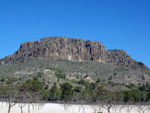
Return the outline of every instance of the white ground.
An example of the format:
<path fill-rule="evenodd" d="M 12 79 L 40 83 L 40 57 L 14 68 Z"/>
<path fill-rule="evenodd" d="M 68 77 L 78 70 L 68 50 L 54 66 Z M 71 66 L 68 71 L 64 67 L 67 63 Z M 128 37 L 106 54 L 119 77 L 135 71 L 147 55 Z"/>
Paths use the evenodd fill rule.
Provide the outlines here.
<path fill-rule="evenodd" d="M 87 105 L 82 106 L 80 105 L 72 105 L 68 106 L 68 105 L 57 104 L 47 103 L 47 104 L 37 107 L 39 106 L 37 106 L 33 108 L 33 105 L 31 108 L 30 113 L 97 113 L 99 111 L 101 111 L 97 108 L 99 107 Z M 117 106 L 116 108 L 115 106 L 113 107 L 114 109 L 111 109 L 111 113 L 150 113 L 150 111 L 146 110 L 148 111 L 142 112 L 138 112 L 136 111 L 137 110 L 139 109 L 143 109 L 144 110 L 149 108 L 150 110 L 149 106 L 144 106 L 138 107 L 137 106 L 136 110 L 135 111 L 135 109 L 135 106 L 129 106 L 131 107 L 123 106 Z M 0 102 L 0 113 L 7 113 L 8 107 L 5 103 Z M 21 113 L 21 111 L 19 107 L 19 105 L 15 105 L 11 110 L 11 113 Z M 27 106 L 26 106 L 24 107 L 23 108 L 23 113 L 29 113 L 27 112 L 28 108 Z M 102 113 L 109 113 L 106 110 L 102 109 L 101 108 Z M 130 112 L 126 109 L 131 108 L 133 109 Z M 117 109 L 117 112 L 115 112 L 115 108 Z M 65 109 L 65 106 L 67 106 L 67 109 Z M 120 110 L 121 107 L 121 112 Z M 95 110 L 96 112 L 94 112 Z"/>

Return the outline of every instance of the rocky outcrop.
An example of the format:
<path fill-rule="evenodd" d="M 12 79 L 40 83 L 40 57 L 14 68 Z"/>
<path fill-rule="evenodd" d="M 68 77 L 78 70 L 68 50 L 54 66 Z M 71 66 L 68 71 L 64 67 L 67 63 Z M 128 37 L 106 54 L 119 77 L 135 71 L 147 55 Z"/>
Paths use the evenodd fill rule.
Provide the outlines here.
<path fill-rule="evenodd" d="M 93 61 L 106 63 L 110 63 L 115 64 L 120 66 L 135 67 L 146 67 L 144 64 L 136 62 L 132 58 L 128 56 L 126 52 L 122 50 L 111 50 L 107 51 L 105 47 L 100 43 L 96 41 L 86 41 L 79 39 L 70 38 L 60 37 L 53 37 L 47 38 L 45 37 L 39 41 L 31 42 L 27 42 L 23 44 L 21 44 L 19 50 L 17 51 L 12 55 L 7 57 L 0 60 L 0 64 L 12 63 L 17 62 L 23 62 L 34 58 L 41 59 L 41 58 L 54 59 L 70 60 L 75 61 Z"/>
<path fill-rule="evenodd" d="M 108 50 L 107 53 L 107 61 L 105 62 L 115 64 L 119 66 L 131 67 L 136 68 L 143 68 L 147 69 L 147 68 L 142 62 L 138 62 L 131 58 L 126 52 L 127 51 L 122 50 L 118 50 L 117 49 L 113 50 Z"/>

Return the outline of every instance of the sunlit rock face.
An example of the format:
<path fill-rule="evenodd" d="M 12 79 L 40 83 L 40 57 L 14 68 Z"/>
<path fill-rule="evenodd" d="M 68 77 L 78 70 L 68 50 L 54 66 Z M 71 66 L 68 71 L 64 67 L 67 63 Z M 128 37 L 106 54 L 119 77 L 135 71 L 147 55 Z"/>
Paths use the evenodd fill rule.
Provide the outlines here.
<path fill-rule="evenodd" d="M 55 59 L 67 60 L 78 61 L 91 61 L 107 63 L 111 64 L 115 64 L 120 66 L 133 67 L 147 67 L 142 63 L 137 62 L 130 57 L 125 51 L 121 50 L 111 50 L 107 51 L 105 47 L 100 43 L 96 41 L 85 41 L 81 39 L 70 38 L 60 37 L 46 37 L 38 41 L 27 42 L 25 43 L 20 45 L 20 48 L 12 55 L 4 58 L 0 60 L 0 64 L 12 63 L 17 62 L 22 62 L 33 59 L 33 58 L 42 59 L 40 58 Z"/>

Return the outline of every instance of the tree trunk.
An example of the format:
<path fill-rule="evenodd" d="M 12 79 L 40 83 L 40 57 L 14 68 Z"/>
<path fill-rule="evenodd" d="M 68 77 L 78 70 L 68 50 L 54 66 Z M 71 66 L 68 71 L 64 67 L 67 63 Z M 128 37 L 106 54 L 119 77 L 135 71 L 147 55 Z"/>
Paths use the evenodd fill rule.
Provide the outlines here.
<path fill-rule="evenodd" d="M 10 113 L 11 107 L 11 106 L 9 102 L 8 113 Z"/>
<path fill-rule="evenodd" d="M 28 105 L 28 113 L 30 113 L 30 105 Z"/>
<path fill-rule="evenodd" d="M 23 107 L 21 107 L 21 113 L 23 113 Z"/>
<path fill-rule="evenodd" d="M 83 113 L 85 113 L 85 108 L 83 106 Z"/>

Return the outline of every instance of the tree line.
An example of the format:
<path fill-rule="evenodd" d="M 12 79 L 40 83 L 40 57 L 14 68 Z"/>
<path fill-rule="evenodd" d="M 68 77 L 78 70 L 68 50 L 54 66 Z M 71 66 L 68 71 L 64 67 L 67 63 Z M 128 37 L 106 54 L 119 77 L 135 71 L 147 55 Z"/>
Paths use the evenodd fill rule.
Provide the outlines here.
<path fill-rule="evenodd" d="M 33 105 L 37 105 L 46 101 L 53 102 L 75 103 L 79 103 L 83 105 L 86 104 L 93 104 L 93 103 L 101 106 L 109 112 L 112 106 L 113 105 L 117 104 L 132 103 L 130 104 L 144 102 L 149 102 L 150 98 L 150 86 L 148 83 L 137 88 L 135 88 L 132 86 L 130 90 L 126 91 L 119 91 L 113 92 L 107 89 L 102 85 L 100 85 L 99 81 L 94 82 L 90 83 L 83 80 L 79 80 L 77 85 L 73 86 L 70 82 L 65 82 L 59 85 L 55 83 L 50 87 L 44 83 L 36 79 L 29 79 L 24 82 L 13 84 L 1 83 L 0 86 L 0 100 L 3 102 L 7 102 L 8 104 L 8 113 L 10 113 L 11 109 L 14 105 L 18 104 L 22 113 L 23 113 L 23 108 L 26 104 L 28 107 L 28 113 L 30 113 L 30 106 Z"/>

